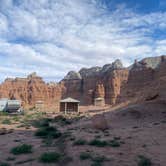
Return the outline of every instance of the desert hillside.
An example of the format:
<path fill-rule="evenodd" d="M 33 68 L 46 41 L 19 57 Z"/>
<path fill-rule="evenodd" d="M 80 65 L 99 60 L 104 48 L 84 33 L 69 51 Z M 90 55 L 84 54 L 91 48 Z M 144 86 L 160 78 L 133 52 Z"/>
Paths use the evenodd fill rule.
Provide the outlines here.
<path fill-rule="evenodd" d="M 165 166 L 166 161 L 165 157 L 166 143 L 166 85 L 166 56 L 147 58 L 135 63 L 128 68 L 124 68 L 119 60 L 101 68 L 97 67 L 88 69 L 82 69 L 78 72 L 69 72 L 65 78 L 58 83 L 46 83 L 34 73 L 25 78 L 7 79 L 0 85 L 0 97 L 22 99 L 25 110 L 23 114 L 12 114 L 5 112 L 1 112 L 0 121 L 0 166 L 12 166 L 16 165 L 29 166 L 42 166 L 46 165 L 75 166 L 111 166 Z M 59 100 L 69 96 L 81 100 L 80 113 L 70 113 L 66 114 L 58 111 L 59 107 Z M 97 97 L 105 98 L 106 106 L 93 106 L 93 100 Z M 37 100 L 44 100 L 46 107 L 41 110 L 35 109 L 34 105 Z"/>
<path fill-rule="evenodd" d="M 0 137 L 1 135 L 0 143 L 1 151 L 0 162 L 1 164 L 30 166 L 59 165 L 63 166 L 67 165 L 71 166 L 75 165 L 84 166 L 88 165 L 95 166 L 111 166 L 109 165 L 118 166 L 165 166 L 166 158 L 165 160 L 166 139 L 165 141 L 166 133 L 164 132 L 166 129 L 166 104 L 156 101 L 148 101 L 123 107 L 121 108 L 109 108 L 104 112 L 99 112 L 86 107 L 86 111 L 74 115 L 50 114 L 30 110 L 23 115 L 15 115 L 1 114 L 0 121 Z"/>

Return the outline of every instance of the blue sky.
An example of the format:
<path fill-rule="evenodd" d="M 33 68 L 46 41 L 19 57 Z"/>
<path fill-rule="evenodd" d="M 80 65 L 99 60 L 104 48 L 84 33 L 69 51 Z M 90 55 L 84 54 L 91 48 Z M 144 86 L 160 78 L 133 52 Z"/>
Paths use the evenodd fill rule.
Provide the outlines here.
<path fill-rule="evenodd" d="M 121 59 L 124 65 L 127 66 L 131 64 L 135 59 L 141 59 L 145 57 L 162 55 L 166 53 L 166 0 L 35 0 L 0 0 L 0 59 L 1 63 L 0 68 L 0 78 L 1 82 L 5 78 L 18 76 L 22 77 L 34 71 L 35 71 L 47 81 L 58 81 L 63 78 L 66 73 L 70 70 L 78 70 L 83 67 L 100 66 L 113 62 L 116 58 Z"/>

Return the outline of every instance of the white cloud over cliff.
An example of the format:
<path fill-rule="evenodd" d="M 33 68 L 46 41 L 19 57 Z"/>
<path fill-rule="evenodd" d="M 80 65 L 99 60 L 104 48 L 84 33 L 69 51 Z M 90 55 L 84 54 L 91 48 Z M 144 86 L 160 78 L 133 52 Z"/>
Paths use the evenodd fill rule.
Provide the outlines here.
<path fill-rule="evenodd" d="M 59 80 L 70 70 L 78 70 L 82 67 L 87 67 L 106 64 L 111 62 L 118 58 L 121 59 L 125 66 L 132 63 L 134 59 L 141 59 L 148 56 L 155 56 L 165 54 L 166 51 L 165 46 L 166 42 L 165 39 L 166 33 L 164 33 L 166 29 L 166 12 L 162 12 L 158 11 L 149 13 L 139 13 L 129 8 L 124 4 L 117 5 L 114 10 L 108 10 L 104 4 L 100 4 L 95 0 L 44 0 L 0 0 L 0 58 L 1 64 L 0 71 L 1 73 L 0 78 L 1 80 L 9 76 L 24 76 L 29 73 L 35 71 L 46 79 L 51 80 Z"/>

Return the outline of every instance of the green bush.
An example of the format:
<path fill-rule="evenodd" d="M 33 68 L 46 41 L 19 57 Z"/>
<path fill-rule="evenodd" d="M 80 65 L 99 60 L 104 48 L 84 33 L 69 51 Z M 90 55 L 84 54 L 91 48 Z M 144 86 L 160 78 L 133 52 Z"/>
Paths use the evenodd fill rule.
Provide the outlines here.
<path fill-rule="evenodd" d="M 66 117 L 59 115 L 61 116 L 58 116 L 54 118 L 54 122 L 56 122 L 62 125 L 69 125 L 73 122 L 69 119 L 65 118 Z"/>
<path fill-rule="evenodd" d="M 0 116 L 6 116 L 10 114 L 7 112 L 0 111 Z"/>
<path fill-rule="evenodd" d="M 93 146 L 102 147 L 108 146 L 110 144 L 106 141 L 98 140 L 99 139 L 94 139 L 90 141 L 89 144 L 89 145 Z"/>
<path fill-rule="evenodd" d="M 91 155 L 89 152 L 81 152 L 79 157 L 80 157 L 81 160 L 84 160 L 91 159 L 92 156 Z"/>
<path fill-rule="evenodd" d="M 10 119 L 4 119 L 2 122 L 2 124 L 5 124 L 10 125 L 11 123 Z"/>
<path fill-rule="evenodd" d="M 10 164 L 5 162 L 0 162 L 0 166 L 10 166 Z"/>
<path fill-rule="evenodd" d="M 53 121 L 52 120 L 48 118 L 45 118 L 37 120 L 32 123 L 34 127 L 40 128 L 44 127 L 48 127 L 49 126 L 49 122 Z"/>
<path fill-rule="evenodd" d="M 32 153 L 32 145 L 31 145 L 24 144 L 17 146 L 11 149 L 11 153 L 15 155 L 24 154 Z"/>
<path fill-rule="evenodd" d="M 90 165 L 93 166 L 102 166 L 102 164 L 97 162 L 94 162 Z"/>
<path fill-rule="evenodd" d="M 72 144 L 75 145 L 83 145 L 87 144 L 87 141 L 83 139 L 79 139 L 77 140 Z"/>
<path fill-rule="evenodd" d="M 104 156 L 98 156 L 98 155 L 94 157 L 93 156 L 92 161 L 99 163 L 100 163 L 104 162 L 109 160 Z"/>
<path fill-rule="evenodd" d="M 92 158 L 93 164 L 92 162 L 91 166 L 101 166 L 103 162 L 109 161 L 109 159 L 104 156 L 96 155 L 97 156 L 93 156 Z"/>
<path fill-rule="evenodd" d="M 152 164 L 150 159 L 145 157 L 141 155 L 140 154 L 139 159 L 138 166 L 151 166 Z"/>
<path fill-rule="evenodd" d="M 62 157 L 62 155 L 56 152 L 48 152 L 44 153 L 40 156 L 39 161 L 45 163 L 56 163 L 60 161 Z"/>
<path fill-rule="evenodd" d="M 29 159 L 28 159 L 21 161 L 16 162 L 15 165 L 21 165 L 26 163 L 35 161 L 35 159 L 31 158 Z"/>
<path fill-rule="evenodd" d="M 117 140 L 113 139 L 115 140 L 111 140 L 109 143 L 111 147 L 119 147 L 120 145 L 120 144 Z"/>
<path fill-rule="evenodd" d="M 58 138 L 62 135 L 61 132 L 56 129 L 57 128 L 51 127 L 45 127 L 38 129 L 35 134 L 35 136 L 37 136 L 41 138 Z"/>
<path fill-rule="evenodd" d="M 13 161 L 17 158 L 13 157 L 9 157 L 5 160 L 8 161 Z"/>

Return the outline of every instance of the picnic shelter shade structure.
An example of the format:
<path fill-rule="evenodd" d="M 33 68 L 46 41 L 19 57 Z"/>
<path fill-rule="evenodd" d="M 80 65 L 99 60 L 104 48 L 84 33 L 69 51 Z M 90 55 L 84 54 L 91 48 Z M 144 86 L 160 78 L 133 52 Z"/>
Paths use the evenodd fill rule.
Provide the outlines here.
<path fill-rule="evenodd" d="M 80 101 L 77 100 L 69 97 L 70 98 L 68 98 L 61 100 L 60 101 L 60 112 L 65 112 L 65 114 L 68 112 L 79 112 L 79 105 Z"/>
<path fill-rule="evenodd" d="M 104 98 L 100 97 L 99 98 L 95 98 L 94 101 L 94 105 L 97 106 L 105 106 L 105 102 Z"/>

